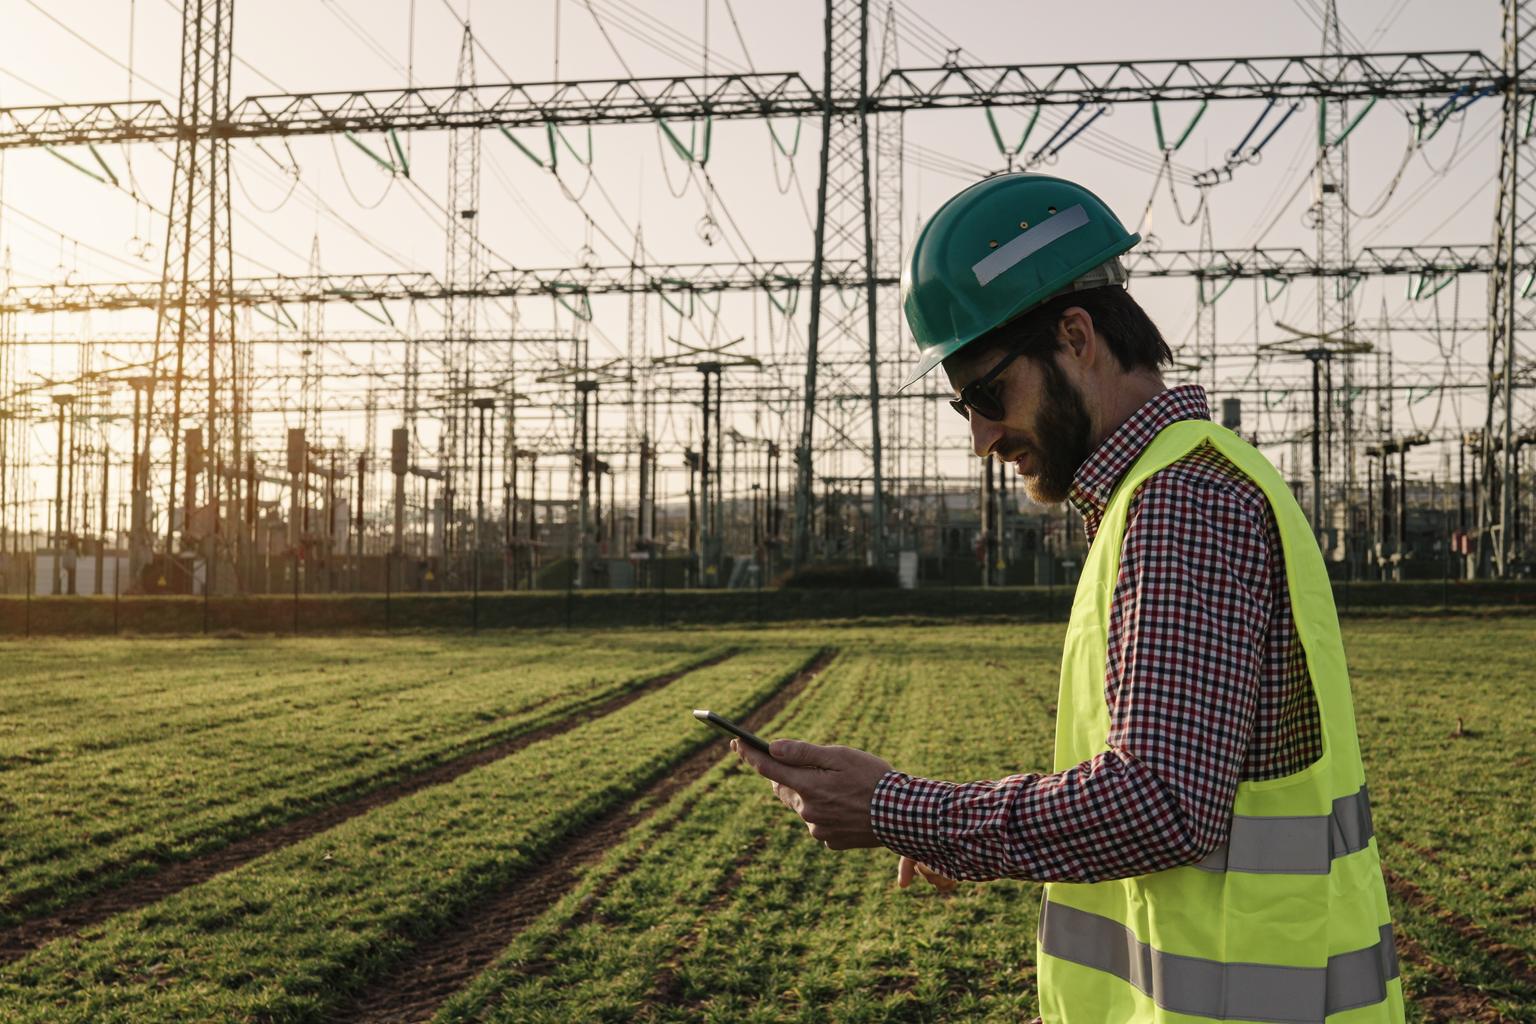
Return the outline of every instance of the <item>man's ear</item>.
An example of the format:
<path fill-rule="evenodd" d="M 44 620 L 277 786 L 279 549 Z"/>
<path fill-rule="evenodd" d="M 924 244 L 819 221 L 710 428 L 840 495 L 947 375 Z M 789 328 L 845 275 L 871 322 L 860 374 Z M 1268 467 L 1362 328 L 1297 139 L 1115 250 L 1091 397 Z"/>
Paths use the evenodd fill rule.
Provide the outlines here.
<path fill-rule="evenodd" d="M 1058 321 L 1057 334 L 1058 344 L 1067 350 L 1068 357 L 1086 366 L 1092 366 L 1098 359 L 1100 354 L 1091 316 L 1086 310 L 1078 306 L 1072 306 L 1064 309 Z"/>

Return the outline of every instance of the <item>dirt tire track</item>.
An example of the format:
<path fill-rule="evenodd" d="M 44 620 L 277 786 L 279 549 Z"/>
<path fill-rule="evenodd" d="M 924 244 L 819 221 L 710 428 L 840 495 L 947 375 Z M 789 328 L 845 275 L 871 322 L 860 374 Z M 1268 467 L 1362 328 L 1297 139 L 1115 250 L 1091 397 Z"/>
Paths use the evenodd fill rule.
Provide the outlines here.
<path fill-rule="evenodd" d="M 577 710 L 563 718 L 471 752 L 373 790 L 353 800 L 328 807 L 129 882 L 121 887 L 101 892 L 54 913 L 0 929 L 0 968 L 47 943 L 74 933 L 117 914 L 139 909 L 270 853 L 330 829 L 350 819 L 396 801 L 425 788 L 444 784 L 470 771 L 516 753 L 526 747 L 612 713 L 687 674 L 720 664 L 739 652 L 733 648 L 666 674 L 647 678 L 600 703 Z"/>
<path fill-rule="evenodd" d="M 1390 894 L 1433 917 L 1451 929 L 1483 955 L 1509 971 L 1512 976 L 1522 984 L 1536 988 L 1536 969 L 1521 949 L 1498 941 L 1480 925 L 1466 917 L 1444 907 L 1408 880 L 1383 865 L 1383 872 Z"/>
<path fill-rule="evenodd" d="M 487 898 L 449 924 L 331 1015 L 331 1020 L 348 1024 L 396 1024 L 429 1020 L 444 1001 L 479 974 L 529 924 L 555 904 L 580 881 L 581 874 L 630 830 L 660 810 L 672 796 L 693 784 L 720 760 L 719 746 L 712 744 L 702 747 L 640 793 L 549 850 L 542 864 Z M 820 651 L 769 698 L 741 720 L 748 729 L 758 729 L 771 720 L 829 664 L 838 652 L 830 649 Z M 590 915 L 600 895 L 594 892 L 582 913 Z"/>

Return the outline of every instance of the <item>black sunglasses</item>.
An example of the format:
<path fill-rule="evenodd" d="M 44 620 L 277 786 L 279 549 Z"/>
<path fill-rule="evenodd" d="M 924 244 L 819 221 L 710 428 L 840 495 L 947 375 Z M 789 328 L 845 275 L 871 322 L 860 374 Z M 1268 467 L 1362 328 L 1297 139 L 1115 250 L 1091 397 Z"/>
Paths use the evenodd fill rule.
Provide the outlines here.
<path fill-rule="evenodd" d="M 1016 348 L 1005 356 L 981 377 L 962 388 L 959 399 L 950 400 L 951 407 L 968 421 L 972 411 L 986 419 L 996 421 L 1003 419 L 1005 411 L 993 382 L 1011 363 L 1023 353 L 1023 348 Z"/>

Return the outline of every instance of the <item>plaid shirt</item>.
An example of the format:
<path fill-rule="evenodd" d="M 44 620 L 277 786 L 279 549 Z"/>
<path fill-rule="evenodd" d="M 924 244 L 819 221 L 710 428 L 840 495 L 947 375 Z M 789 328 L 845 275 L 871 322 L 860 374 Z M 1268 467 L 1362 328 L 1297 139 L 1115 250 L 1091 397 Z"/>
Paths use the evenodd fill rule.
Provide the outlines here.
<path fill-rule="evenodd" d="M 1292 618 L 1278 527 L 1262 490 L 1207 443 L 1150 477 L 1131 499 L 1109 621 L 1105 695 L 1111 718 L 1106 751 L 1065 771 L 954 785 L 891 771 L 880 780 L 870 807 L 873 831 L 883 844 L 957 879 L 978 880 L 1004 877 L 1079 883 L 1134 876 L 1196 862 L 1227 839 L 1237 784 L 1292 774 L 1322 754 L 1320 726 L 1302 651 Z M 1109 436 L 1075 473 L 1069 499 L 1081 515 L 1091 545 L 1114 487 L 1161 428 L 1183 419 L 1210 418 L 1205 393 L 1198 385 L 1169 388 L 1149 401 Z"/>

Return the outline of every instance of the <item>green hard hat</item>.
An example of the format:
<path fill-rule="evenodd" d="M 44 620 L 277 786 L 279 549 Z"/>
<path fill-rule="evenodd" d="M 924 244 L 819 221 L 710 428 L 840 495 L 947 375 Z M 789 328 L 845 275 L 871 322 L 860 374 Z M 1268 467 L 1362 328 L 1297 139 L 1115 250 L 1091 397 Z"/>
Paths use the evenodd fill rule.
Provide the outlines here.
<path fill-rule="evenodd" d="M 911 385 L 964 346 L 1057 294 L 1071 288 L 1125 281 L 1116 258 L 1140 241 L 1140 235 L 1127 232 L 1113 212 L 1092 192 L 1075 183 L 1045 175 L 1010 173 L 990 177 L 972 185 L 948 200 L 924 225 L 903 271 L 902 306 L 922 359 L 902 388 Z M 1091 273 L 1107 263 L 1116 272 L 1095 276 Z"/>

